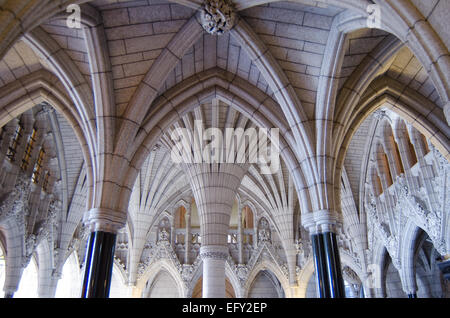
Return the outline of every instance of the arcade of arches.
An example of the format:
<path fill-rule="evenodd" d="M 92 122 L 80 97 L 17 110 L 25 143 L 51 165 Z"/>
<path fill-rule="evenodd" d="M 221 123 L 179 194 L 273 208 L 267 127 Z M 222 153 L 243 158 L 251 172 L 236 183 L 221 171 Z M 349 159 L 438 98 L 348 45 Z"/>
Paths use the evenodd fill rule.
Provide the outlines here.
<path fill-rule="evenodd" d="M 0 281 L 3 297 L 168 297 L 173 298 L 354 297 L 449 297 L 450 241 L 450 126 L 450 30 L 448 24 L 450 1 L 446 0 L 100 0 L 0 0 Z M 236 160 L 227 143 L 218 142 L 217 136 L 225 136 L 232 129 L 233 148 L 259 155 L 258 160 Z M 255 131 L 263 132 L 271 153 L 261 153 L 250 140 Z M 189 144 L 179 142 L 184 133 L 194 137 Z M 202 148 L 214 144 L 219 148 Z"/>

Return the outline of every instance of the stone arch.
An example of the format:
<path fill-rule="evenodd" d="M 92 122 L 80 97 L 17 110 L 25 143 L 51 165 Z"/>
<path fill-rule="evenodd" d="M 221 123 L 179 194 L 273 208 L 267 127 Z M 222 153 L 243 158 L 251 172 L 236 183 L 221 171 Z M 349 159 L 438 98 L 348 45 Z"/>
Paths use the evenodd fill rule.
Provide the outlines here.
<path fill-rule="evenodd" d="M 150 285 L 161 271 L 164 271 L 169 274 L 176 284 L 177 290 L 179 297 L 186 297 L 187 293 L 187 289 L 177 269 L 172 262 L 166 259 L 159 259 L 152 263 L 147 269 L 137 282 L 137 286 L 140 291 L 141 289 L 141 297 L 147 297 L 146 293 L 149 291 L 145 289 L 149 286 L 148 284 L 150 281 Z"/>
<path fill-rule="evenodd" d="M 215 97 L 223 100 L 261 126 L 265 128 L 280 127 L 280 154 L 286 163 L 293 177 L 295 186 L 303 204 L 302 211 L 309 211 L 311 202 L 308 190 L 304 187 L 305 179 L 302 171 L 291 149 L 295 142 L 285 121 L 274 110 L 277 104 L 272 99 L 253 86 L 238 78 L 230 79 L 230 74 L 219 69 L 210 69 L 182 82 L 159 97 L 155 102 L 151 112 L 147 114 L 140 133 L 136 137 L 134 145 L 129 148 L 129 155 L 134 154 L 124 184 L 129 185 L 133 183 L 137 174 L 137 170 L 144 160 L 150 149 L 155 145 L 163 130 L 169 126 L 187 112 L 198 106 L 202 101 Z M 120 202 L 127 202 L 129 191 L 122 191 Z"/>
<path fill-rule="evenodd" d="M 344 266 L 348 266 L 357 276 L 361 284 L 364 288 L 364 290 L 368 290 L 370 286 L 367 286 L 367 281 L 366 276 L 363 271 L 361 267 L 350 254 L 345 251 L 340 250 L 340 255 L 342 264 L 342 268 L 344 268 Z"/>
<path fill-rule="evenodd" d="M 419 227 L 412 222 L 409 219 L 402 236 L 401 240 L 402 242 L 402 246 L 400 254 L 402 269 L 401 277 L 402 279 L 404 292 L 408 294 L 412 294 L 416 293 L 417 289 L 415 259 L 417 246 L 419 242 L 421 236 L 424 231 Z"/>
<path fill-rule="evenodd" d="M 153 279 L 147 283 L 148 285 L 146 289 L 148 289 L 146 293 L 145 293 L 148 298 L 152 298 L 151 296 L 154 292 L 158 291 L 158 293 L 154 296 L 157 298 L 179 298 L 180 296 L 178 293 L 178 291 L 175 280 L 172 278 L 171 274 L 162 268 L 159 271 Z M 162 296 L 159 292 L 161 288 L 167 289 L 167 292 L 173 292 Z M 164 280 L 161 284 L 160 282 L 163 278 Z"/>
<path fill-rule="evenodd" d="M 354 113 L 366 115 L 355 115 L 353 119 L 349 122 L 349 127 L 343 139 L 340 147 L 335 149 L 336 153 L 335 179 L 340 177 L 347 149 L 352 137 L 364 119 L 378 108 L 385 107 L 395 112 L 404 120 L 409 122 L 433 143 L 438 150 L 449 160 L 450 156 L 449 150 L 450 144 L 447 137 L 450 133 L 450 128 L 443 120 L 443 118 L 439 118 L 433 115 L 423 113 L 424 108 L 421 103 L 426 104 L 431 102 L 425 100 L 413 92 L 408 93 L 407 99 L 404 94 L 396 88 L 389 84 L 390 80 L 383 78 L 379 78 L 371 85 L 373 89 L 372 93 L 366 95 L 361 102 L 361 106 Z"/>
<path fill-rule="evenodd" d="M 243 294 L 244 298 L 248 297 L 251 286 L 252 283 L 260 271 L 269 270 L 276 278 L 280 284 L 283 290 L 285 295 L 289 295 L 289 281 L 288 279 L 281 270 L 276 264 L 273 260 L 268 260 L 262 259 L 257 262 L 255 266 L 252 268 L 247 277 L 246 283 L 243 287 Z"/>
<path fill-rule="evenodd" d="M 324 167 L 325 172 L 321 174 L 322 178 L 321 182 L 325 184 L 331 184 L 335 183 L 334 187 L 330 186 L 324 186 L 325 197 L 328 197 L 331 203 L 331 209 L 338 211 L 341 209 L 340 204 L 340 200 L 336 193 L 340 193 L 340 173 L 337 175 L 333 173 L 333 167 L 336 163 L 338 158 L 334 155 L 336 145 L 334 137 L 339 129 L 335 123 L 335 113 L 339 113 L 339 96 L 349 94 L 352 96 L 356 95 L 354 89 L 349 90 L 344 86 L 338 94 L 338 84 L 346 51 L 347 37 L 350 33 L 367 27 L 367 11 L 362 12 L 346 11 L 339 14 L 334 18 L 328 38 L 321 69 L 317 93 L 315 117 L 317 138 L 316 139 L 316 144 L 318 160 L 318 167 Z M 350 77 L 347 81 L 351 81 L 355 78 L 370 78 L 371 80 L 375 77 L 377 72 L 388 64 L 393 55 L 394 55 L 402 45 L 393 35 L 382 41 L 382 44 L 376 47 L 374 52 L 367 55 L 361 64 L 370 66 L 357 76 Z M 325 161 L 332 161 L 331 165 Z M 329 166 L 331 170 L 327 170 Z M 330 191 L 334 190 L 334 194 Z"/>
<path fill-rule="evenodd" d="M 386 261 L 389 256 L 386 248 L 378 239 L 372 247 L 373 251 L 372 256 L 372 262 L 368 266 L 368 287 L 374 288 L 376 296 L 381 298 L 385 297 L 385 288 L 384 281 L 385 273 Z"/>
<path fill-rule="evenodd" d="M 410 123 L 434 144 L 441 152 L 444 156 L 448 156 L 449 143 L 447 137 L 450 129 L 445 120 L 439 113 L 435 113 L 439 107 L 409 88 L 405 87 L 394 79 L 383 76 L 371 82 L 371 90 L 365 93 L 355 109 L 353 109 L 353 115 L 347 119 L 345 126 L 342 131 L 346 131 L 340 138 L 344 146 L 345 145 L 361 123 L 367 116 L 380 107 L 384 107 L 393 111 L 406 121 Z"/>
<path fill-rule="evenodd" d="M 243 298 L 242 291 L 239 280 L 228 262 L 225 262 L 225 272 L 226 288 L 232 288 L 236 298 Z M 187 298 L 194 298 L 200 291 L 202 287 L 203 263 L 204 262 L 200 262 L 191 279 L 186 295 Z M 231 296 L 230 290 L 227 290 L 228 294 Z"/>
<path fill-rule="evenodd" d="M 2 287 L 6 295 L 10 295 L 17 291 L 23 270 L 22 265 L 22 261 L 25 250 L 24 241 L 17 236 L 17 233 L 24 235 L 24 229 L 12 218 L 0 220 L 0 231 L 4 240 L 4 245 L 2 246 L 6 248 L 5 266 L 5 277 L 4 284 Z"/>
<path fill-rule="evenodd" d="M 254 266 L 248 276 L 247 280 L 244 286 L 244 297 L 248 299 L 252 287 L 254 282 L 258 275 L 262 272 L 267 271 L 279 282 L 282 289 L 284 293 L 284 296 L 289 295 L 289 284 L 288 280 L 281 271 L 274 263 L 273 261 L 263 260 L 259 262 Z M 283 296 L 277 292 L 279 297 Z"/>
<path fill-rule="evenodd" d="M 232 267 L 231 267 L 229 262 L 225 262 L 225 276 L 229 283 L 233 289 L 235 298 L 242 298 L 242 292 L 240 283 L 238 278 L 235 272 Z"/>
<path fill-rule="evenodd" d="M 15 81 L 3 87 L 0 96 L 1 101 L 0 106 L 0 127 L 21 114 L 41 103 L 46 103 L 50 105 L 65 118 L 72 128 L 81 148 L 86 167 L 88 189 L 93 186 L 92 157 L 88 143 L 82 127 L 82 120 L 76 110 L 74 105 L 63 89 L 61 89 L 59 79 L 49 72 L 44 70 L 39 70 Z"/>
<path fill-rule="evenodd" d="M 445 106 L 444 111 L 448 121 L 448 111 L 450 96 L 450 82 L 449 78 L 450 70 L 450 57 L 448 49 L 431 25 L 422 15 L 411 2 L 404 2 L 400 3 L 391 0 L 380 3 L 383 17 L 381 23 L 382 28 L 398 37 L 406 44 L 427 70 Z M 388 17 L 393 16 L 393 18 Z"/>

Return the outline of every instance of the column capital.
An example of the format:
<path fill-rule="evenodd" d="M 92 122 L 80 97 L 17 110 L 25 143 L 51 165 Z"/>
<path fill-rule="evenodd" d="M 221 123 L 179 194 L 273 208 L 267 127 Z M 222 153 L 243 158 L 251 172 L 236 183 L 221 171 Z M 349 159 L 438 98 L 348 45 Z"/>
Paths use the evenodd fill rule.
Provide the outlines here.
<path fill-rule="evenodd" d="M 339 220 L 339 216 L 336 212 L 324 209 L 325 210 L 318 210 L 314 212 L 301 215 L 301 221 L 303 226 L 312 234 L 316 234 L 324 232 L 334 232 L 334 228 Z"/>
<path fill-rule="evenodd" d="M 202 260 L 209 259 L 219 260 L 223 260 L 226 261 L 228 257 L 229 253 L 228 247 L 219 245 L 209 245 L 207 246 L 201 246 L 200 249 L 200 256 Z"/>
<path fill-rule="evenodd" d="M 116 234 L 126 223 L 126 213 L 106 208 L 93 208 L 89 210 L 85 216 L 85 222 L 87 226 L 91 232 L 98 231 L 107 232 Z"/>

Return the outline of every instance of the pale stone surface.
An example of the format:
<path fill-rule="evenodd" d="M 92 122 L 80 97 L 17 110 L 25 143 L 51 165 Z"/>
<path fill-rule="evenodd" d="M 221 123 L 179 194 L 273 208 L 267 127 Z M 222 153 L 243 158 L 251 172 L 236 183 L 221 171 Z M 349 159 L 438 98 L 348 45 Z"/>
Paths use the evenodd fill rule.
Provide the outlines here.
<path fill-rule="evenodd" d="M 450 7 L 446 0 L 386 2 L 379 3 L 386 20 L 380 29 L 368 29 L 360 15 L 365 9 L 356 1 L 296 2 L 235 1 L 240 10 L 232 29 L 219 36 L 206 34 L 199 23 L 198 2 L 155 0 L 95 0 L 81 6 L 83 29 L 66 27 L 65 1 L 43 3 L 39 11 L 30 1 L 2 1 L 0 31 L 0 121 L 2 125 L 0 144 L 0 194 L 0 227 L 7 243 L 4 293 L 12 294 L 17 290 L 25 268 L 32 268 L 32 255 L 38 260 L 39 282 L 36 292 L 40 297 L 54 297 L 68 255 L 74 252 L 82 267 L 89 230 L 99 230 L 117 233 L 114 275 L 114 295 L 140 297 L 238 296 L 265 297 L 316 296 L 309 234 L 329 230 L 336 231 L 342 264 L 348 295 L 353 297 L 363 285 L 367 296 L 403 297 L 415 292 L 421 297 L 448 297 L 448 287 L 440 279 L 435 259 L 450 254 L 449 227 L 442 223 L 449 204 L 445 199 L 448 171 L 449 66 L 447 18 Z M 255 166 L 194 164 L 181 166 L 171 162 L 169 132 L 178 127 L 192 127 L 194 119 L 203 119 L 206 127 L 280 127 L 282 161 L 280 170 L 271 175 L 262 175 Z M 386 276 L 372 274 L 382 264 L 388 264 Z M 200 266 L 203 270 L 203 285 L 198 283 Z M 394 41 L 389 32 L 395 33 L 403 43 Z M 392 3 L 398 12 L 386 12 Z M 31 140 L 33 128 L 39 132 Z M 39 159 L 42 146 L 46 153 Z"/>

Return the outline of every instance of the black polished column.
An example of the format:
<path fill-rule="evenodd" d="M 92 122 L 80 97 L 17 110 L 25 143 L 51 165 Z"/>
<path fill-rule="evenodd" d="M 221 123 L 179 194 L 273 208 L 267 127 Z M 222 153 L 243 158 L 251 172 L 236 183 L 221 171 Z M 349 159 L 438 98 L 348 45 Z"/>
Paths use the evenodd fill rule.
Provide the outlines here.
<path fill-rule="evenodd" d="M 329 292 L 331 298 L 345 298 L 345 292 L 342 274 L 339 251 L 336 238 L 336 234 L 332 232 L 324 232 L 322 234 L 324 245 L 325 254 L 328 280 L 328 284 Z"/>
<path fill-rule="evenodd" d="M 312 248 L 316 273 L 316 280 L 318 292 L 318 296 L 321 298 L 345 298 L 345 290 L 342 275 L 340 259 L 336 237 L 336 234 L 332 232 L 326 232 L 322 233 L 311 235 Z"/>
<path fill-rule="evenodd" d="M 86 258 L 85 274 L 81 298 L 106 298 L 109 296 L 115 248 L 116 234 L 102 231 L 94 231 L 96 232 L 91 232 L 87 249 Z"/>
<path fill-rule="evenodd" d="M 321 234 L 312 234 L 311 239 L 314 262 L 316 275 L 316 283 L 318 295 L 319 298 L 329 298 L 330 296 L 328 288 L 328 279 L 326 269 L 324 265 L 326 263 L 323 243 L 323 239 Z"/>

